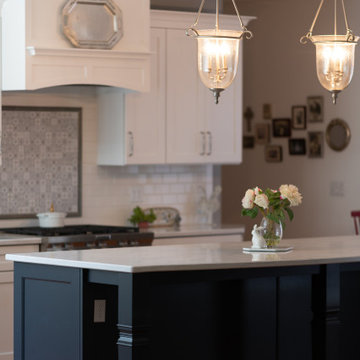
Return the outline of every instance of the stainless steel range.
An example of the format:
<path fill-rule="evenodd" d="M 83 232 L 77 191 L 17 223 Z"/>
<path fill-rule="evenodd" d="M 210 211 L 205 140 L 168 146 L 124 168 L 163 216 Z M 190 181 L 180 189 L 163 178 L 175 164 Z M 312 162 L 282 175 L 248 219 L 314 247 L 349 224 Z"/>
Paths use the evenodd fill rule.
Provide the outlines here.
<path fill-rule="evenodd" d="M 140 232 L 138 227 L 88 225 L 69 225 L 64 227 L 54 228 L 28 227 L 12 228 L 4 228 L 0 230 L 6 233 L 26 235 L 37 236 L 43 237 L 40 251 L 54 251 L 63 250 L 105 248 L 118 247 L 141 246 L 151 245 L 154 237 L 153 232 Z"/>

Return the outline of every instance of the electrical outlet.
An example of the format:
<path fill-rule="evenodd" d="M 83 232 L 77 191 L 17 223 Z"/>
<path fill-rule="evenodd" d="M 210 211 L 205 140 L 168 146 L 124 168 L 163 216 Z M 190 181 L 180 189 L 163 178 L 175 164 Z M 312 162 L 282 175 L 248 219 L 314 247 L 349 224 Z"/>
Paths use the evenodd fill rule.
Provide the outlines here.
<path fill-rule="evenodd" d="M 94 300 L 94 323 L 103 323 L 105 322 L 106 306 L 106 300 Z"/>

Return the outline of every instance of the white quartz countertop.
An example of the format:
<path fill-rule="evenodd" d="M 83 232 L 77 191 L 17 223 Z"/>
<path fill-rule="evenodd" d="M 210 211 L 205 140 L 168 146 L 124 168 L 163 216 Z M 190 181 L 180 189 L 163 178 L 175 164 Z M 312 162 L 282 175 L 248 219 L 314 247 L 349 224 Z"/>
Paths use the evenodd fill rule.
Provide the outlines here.
<path fill-rule="evenodd" d="M 12 234 L 1 232 L 0 233 L 0 246 L 8 246 L 13 245 L 11 246 L 19 245 L 23 245 L 40 244 L 42 240 L 42 238 L 41 237 L 33 236 L 22 235 L 16 234 Z"/>
<path fill-rule="evenodd" d="M 178 228 L 170 227 L 150 227 L 147 231 L 153 232 L 155 239 L 163 238 L 182 237 L 205 236 L 229 235 L 234 234 L 243 234 L 245 231 L 245 225 L 218 225 L 196 224 L 190 224 L 188 225 L 182 225 Z"/>
<path fill-rule="evenodd" d="M 201 244 L 139 247 L 86 250 L 74 251 L 50 252 L 23 254 L 7 254 L 5 259 L 20 262 L 42 264 L 100 270 L 133 273 L 169 271 L 226 269 L 307 265 L 354 262 L 360 262 L 360 238 L 356 236 L 336 236 L 338 237 L 305 238 L 282 240 L 282 246 L 294 246 L 293 250 L 286 253 L 243 253 L 243 247 L 250 246 L 250 243 L 221 243 Z"/>

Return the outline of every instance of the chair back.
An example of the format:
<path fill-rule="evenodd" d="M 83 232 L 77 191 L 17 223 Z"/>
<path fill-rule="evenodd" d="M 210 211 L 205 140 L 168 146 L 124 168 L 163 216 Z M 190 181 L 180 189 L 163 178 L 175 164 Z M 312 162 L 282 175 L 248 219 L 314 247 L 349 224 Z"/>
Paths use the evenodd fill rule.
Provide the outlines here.
<path fill-rule="evenodd" d="M 355 227 L 355 231 L 356 235 L 359 235 L 360 223 L 360 210 L 355 210 L 357 211 L 351 211 L 351 215 L 353 218 Z"/>

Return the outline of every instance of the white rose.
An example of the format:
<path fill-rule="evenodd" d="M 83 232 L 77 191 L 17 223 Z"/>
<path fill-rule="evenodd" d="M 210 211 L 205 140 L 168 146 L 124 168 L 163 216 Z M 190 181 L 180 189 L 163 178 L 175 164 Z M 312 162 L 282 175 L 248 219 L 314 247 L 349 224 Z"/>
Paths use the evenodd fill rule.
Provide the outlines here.
<path fill-rule="evenodd" d="M 252 189 L 248 189 L 245 194 L 244 198 L 242 200 L 242 204 L 243 208 L 248 209 L 252 209 L 254 205 L 254 201 L 255 195 L 253 190 Z"/>
<path fill-rule="evenodd" d="M 257 195 L 256 195 L 254 203 L 260 207 L 264 208 L 262 209 L 267 209 L 269 205 L 269 201 L 267 196 L 264 194 L 259 194 Z"/>
<path fill-rule="evenodd" d="M 254 190 L 255 195 L 259 195 L 261 191 L 262 193 L 262 190 L 258 187 L 257 186 Z"/>
<path fill-rule="evenodd" d="M 299 192 L 297 187 L 293 185 L 281 185 L 279 190 L 281 194 L 281 197 L 284 198 L 288 199 L 290 203 L 290 206 L 296 206 L 302 203 L 302 196 Z"/>

